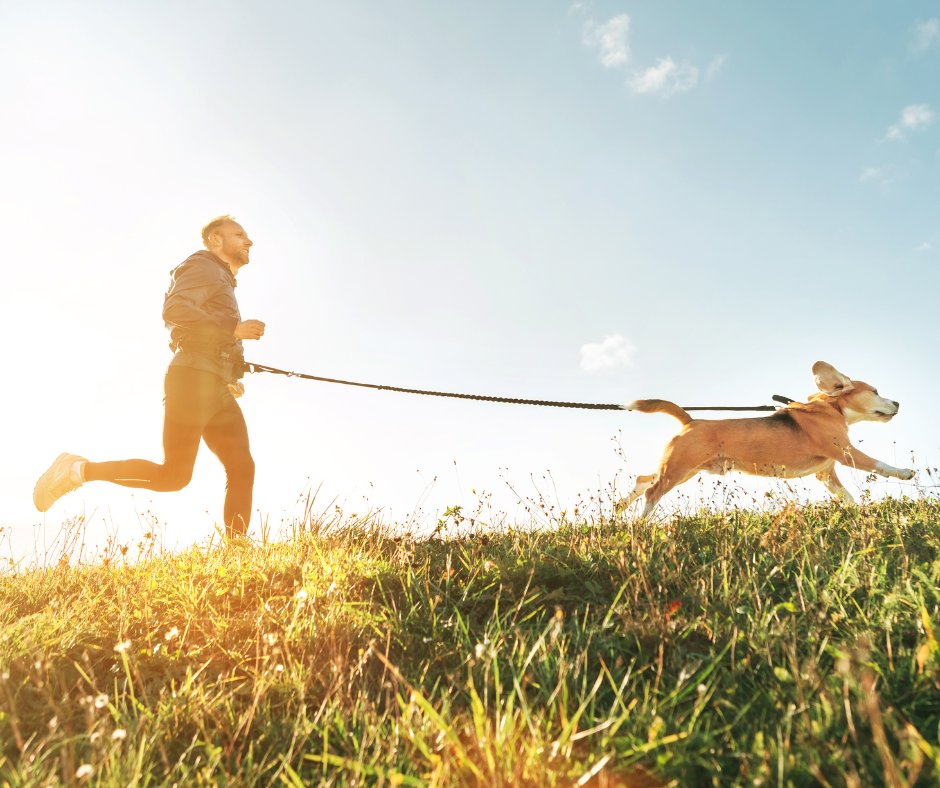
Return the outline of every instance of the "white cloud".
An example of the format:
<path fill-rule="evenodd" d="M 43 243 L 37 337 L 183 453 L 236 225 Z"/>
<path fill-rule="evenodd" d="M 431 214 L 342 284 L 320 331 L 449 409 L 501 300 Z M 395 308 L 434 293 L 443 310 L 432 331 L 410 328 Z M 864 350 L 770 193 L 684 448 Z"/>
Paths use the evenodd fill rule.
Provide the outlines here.
<path fill-rule="evenodd" d="M 607 68 L 616 68 L 624 66 L 629 62 L 630 52 L 627 38 L 630 25 L 630 18 L 626 13 L 613 17 L 606 22 L 599 25 L 592 21 L 587 22 L 584 29 L 583 40 L 584 44 L 598 50 L 601 63 Z"/>
<path fill-rule="evenodd" d="M 657 61 L 657 65 L 640 72 L 636 72 L 628 82 L 628 86 L 636 93 L 645 94 L 659 94 L 666 96 L 690 90 L 697 85 L 699 73 L 697 66 L 686 63 L 676 64 L 670 56 Z"/>
<path fill-rule="evenodd" d="M 902 140 L 906 138 L 907 132 L 928 126 L 933 122 L 934 116 L 933 112 L 927 103 L 926 104 L 908 105 L 902 110 L 899 122 L 890 126 L 886 132 L 885 139 L 890 140 Z"/>
<path fill-rule="evenodd" d="M 868 183 L 882 185 L 890 183 L 893 178 L 890 170 L 886 167 L 876 167 L 870 166 L 865 168 L 858 178 L 858 182 L 863 184 Z"/>
<path fill-rule="evenodd" d="M 915 253 L 925 253 L 930 251 L 933 249 L 933 245 L 931 242 L 927 241 L 918 245 L 915 249 Z"/>
<path fill-rule="evenodd" d="M 921 54 L 925 52 L 935 45 L 940 44 L 940 18 L 932 18 L 920 23 L 914 27 L 914 37 L 911 46 L 912 51 L 917 54 Z"/>
<path fill-rule="evenodd" d="M 728 54 L 722 54 L 714 57 L 709 64 L 706 70 L 705 81 L 710 81 L 716 77 L 723 68 L 728 59 Z"/>
<path fill-rule="evenodd" d="M 591 372 L 610 369 L 627 365 L 631 362 L 636 347 L 620 334 L 610 335 L 606 336 L 602 342 L 584 344 L 581 348 L 581 368 L 586 371 Z"/>
<path fill-rule="evenodd" d="M 670 56 L 658 60 L 655 66 L 634 71 L 626 84 L 634 93 L 666 96 L 691 90 L 699 84 L 699 67 L 687 61 L 678 63 Z M 618 14 L 600 25 L 590 18 L 584 25 L 582 37 L 583 44 L 597 51 L 599 60 L 606 69 L 625 70 L 632 59 L 629 41 L 631 22 L 629 14 Z M 712 58 L 707 68 L 705 79 L 709 81 L 718 75 L 728 58 L 724 53 Z M 586 4 L 580 0 L 576 0 L 570 9 L 581 13 Z"/>

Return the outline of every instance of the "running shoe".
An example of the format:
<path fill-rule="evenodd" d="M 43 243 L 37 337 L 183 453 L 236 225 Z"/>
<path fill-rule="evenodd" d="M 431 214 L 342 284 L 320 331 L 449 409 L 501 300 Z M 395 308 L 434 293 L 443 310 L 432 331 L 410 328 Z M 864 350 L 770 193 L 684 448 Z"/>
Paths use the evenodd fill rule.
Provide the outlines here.
<path fill-rule="evenodd" d="M 67 453 L 63 453 L 58 456 L 48 469 L 38 480 L 34 488 L 33 499 L 36 508 L 41 512 L 47 511 L 59 498 L 81 486 L 82 481 L 74 481 L 71 472 L 72 465 L 78 461 L 86 461 L 83 457 Z"/>

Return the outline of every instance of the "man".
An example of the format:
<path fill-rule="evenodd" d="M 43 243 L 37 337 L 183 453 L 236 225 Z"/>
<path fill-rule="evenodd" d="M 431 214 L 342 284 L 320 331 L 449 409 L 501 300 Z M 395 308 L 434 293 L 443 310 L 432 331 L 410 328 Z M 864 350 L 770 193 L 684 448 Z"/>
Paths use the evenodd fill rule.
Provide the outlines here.
<path fill-rule="evenodd" d="M 234 293 L 238 269 L 247 264 L 252 243 L 242 226 L 227 214 L 211 220 L 201 231 L 205 250 L 197 251 L 171 272 L 171 284 L 165 296 L 163 318 L 170 331 L 170 348 L 175 352 L 165 377 L 165 412 L 163 434 L 164 464 L 137 459 L 93 463 L 82 457 L 66 453 L 59 456 L 35 484 L 34 503 L 39 511 L 47 511 L 57 499 L 88 481 L 101 480 L 129 487 L 170 492 L 184 488 L 190 480 L 200 440 L 222 461 L 227 477 L 223 521 L 228 537 L 245 535 L 250 520 L 254 471 L 244 416 L 235 399 L 244 393 L 242 340 L 258 340 L 264 335 L 265 323 L 255 320 L 242 321 Z"/>

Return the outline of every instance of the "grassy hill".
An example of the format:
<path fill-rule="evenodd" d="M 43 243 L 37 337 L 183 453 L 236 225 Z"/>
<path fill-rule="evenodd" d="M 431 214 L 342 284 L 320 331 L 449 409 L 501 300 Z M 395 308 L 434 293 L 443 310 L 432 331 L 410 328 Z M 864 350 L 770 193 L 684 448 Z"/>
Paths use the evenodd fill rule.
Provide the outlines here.
<path fill-rule="evenodd" d="M 888 500 L 854 509 L 829 504 L 761 514 L 742 511 L 673 518 L 661 525 L 569 523 L 550 531 L 514 531 L 428 539 L 394 538 L 366 521 L 328 529 L 312 525 L 287 543 L 193 551 L 126 564 L 113 560 L 98 565 L 18 572 L 0 578 L 0 782 L 11 784 L 466 785 L 936 785 L 940 780 L 940 648 L 934 628 L 940 620 L 940 501 Z"/>

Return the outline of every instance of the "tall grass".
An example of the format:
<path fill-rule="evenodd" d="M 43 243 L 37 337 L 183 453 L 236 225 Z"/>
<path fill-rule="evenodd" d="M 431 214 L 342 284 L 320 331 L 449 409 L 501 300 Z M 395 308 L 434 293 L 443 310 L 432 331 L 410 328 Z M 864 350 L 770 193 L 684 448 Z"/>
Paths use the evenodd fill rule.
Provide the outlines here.
<path fill-rule="evenodd" d="M 935 630 L 940 602 L 940 501 L 885 500 L 855 508 L 827 505 L 675 516 L 659 527 L 616 520 L 490 533 L 451 532 L 447 538 L 394 536 L 369 517 L 328 526 L 312 518 L 287 542 L 191 551 L 125 563 L 118 555 L 91 566 L 57 566 L 0 576 L 0 780 L 6 784 L 471 785 L 928 785 L 940 782 L 940 648 Z"/>

